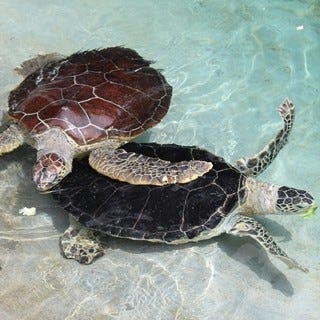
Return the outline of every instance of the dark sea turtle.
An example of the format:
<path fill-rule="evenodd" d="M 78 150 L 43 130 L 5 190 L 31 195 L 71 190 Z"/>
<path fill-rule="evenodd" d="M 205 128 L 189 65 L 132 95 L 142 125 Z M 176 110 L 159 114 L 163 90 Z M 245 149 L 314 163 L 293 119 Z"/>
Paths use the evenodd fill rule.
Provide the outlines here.
<path fill-rule="evenodd" d="M 18 72 L 27 78 L 9 94 L 9 120 L 0 131 L 0 155 L 12 151 L 24 143 L 28 143 L 37 149 L 37 161 L 33 169 L 33 179 L 39 190 L 46 190 L 55 185 L 71 171 L 74 157 L 90 152 L 89 163 L 97 171 L 112 178 L 135 184 L 147 184 L 160 185 L 178 182 L 187 182 L 210 170 L 211 164 L 200 161 L 186 163 L 172 164 L 166 161 L 150 159 L 144 156 L 138 156 L 117 148 L 155 125 L 164 117 L 168 110 L 172 93 L 172 89 L 161 73 L 150 66 L 150 61 L 145 60 L 134 50 L 121 47 L 114 47 L 104 49 L 79 52 L 68 57 L 52 54 L 36 57 L 23 63 Z"/>
<path fill-rule="evenodd" d="M 178 244 L 207 239 L 226 233 L 238 236 L 249 236 L 261 244 L 270 254 L 279 258 L 290 267 L 295 267 L 304 271 L 308 270 L 292 259 L 282 250 L 261 224 L 254 219 L 253 215 L 266 214 L 294 214 L 298 213 L 313 214 L 316 209 L 313 197 L 306 191 L 284 186 L 279 186 L 257 180 L 254 177 L 261 173 L 272 161 L 286 142 L 294 120 L 294 105 L 286 99 L 279 108 L 284 125 L 273 140 L 259 153 L 253 157 L 239 160 L 234 167 L 222 158 L 202 149 L 175 145 L 163 145 L 152 143 L 137 144 L 131 143 L 121 146 L 124 150 L 173 162 L 199 160 L 211 162 L 213 166 L 209 172 L 193 181 L 183 184 L 178 183 L 162 186 L 134 185 L 110 179 L 100 175 L 89 167 L 86 161 L 75 161 L 72 172 L 52 192 L 59 203 L 72 218 L 70 226 L 61 238 L 61 247 L 65 257 L 75 259 L 82 263 L 88 264 L 103 254 L 104 248 L 99 241 L 96 231 L 110 236 L 172 244 Z"/>

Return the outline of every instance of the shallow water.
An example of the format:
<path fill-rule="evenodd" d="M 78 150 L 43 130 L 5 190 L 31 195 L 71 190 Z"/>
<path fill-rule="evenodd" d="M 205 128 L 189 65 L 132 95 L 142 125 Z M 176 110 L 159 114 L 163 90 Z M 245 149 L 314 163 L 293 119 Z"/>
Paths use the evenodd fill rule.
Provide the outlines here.
<path fill-rule="evenodd" d="M 320 8 L 319 1 L 144 1 L 56 1 L 51 4 L 41 1 L 17 1 L 0 1 L 0 36 L 1 53 L 0 91 L 1 113 L 6 111 L 8 94 L 22 79 L 12 71 L 20 63 L 38 53 L 59 52 L 67 55 L 79 50 L 119 45 L 125 45 L 135 49 L 145 58 L 154 60 L 174 89 L 171 109 L 163 122 L 141 137 L 140 141 L 172 142 L 203 147 L 225 157 L 230 163 L 242 156 L 250 156 L 262 148 L 274 135 L 282 123 L 275 109 L 286 96 L 296 103 L 296 121 L 289 143 L 261 178 L 279 184 L 284 184 L 310 190 L 320 204 L 319 168 L 320 150 L 319 120 L 320 116 L 320 63 Z M 320 312 L 319 298 L 320 264 L 320 215 L 308 220 L 293 216 L 259 218 L 288 254 L 310 269 L 307 274 L 291 269 L 275 259 L 270 260 L 261 248 L 250 240 L 224 236 L 197 244 L 173 247 L 115 239 L 110 239 L 106 255 L 89 266 L 81 266 L 77 262 L 63 259 L 59 253 L 58 238 L 67 226 L 65 214 L 58 209 L 49 195 L 39 195 L 31 183 L 31 170 L 36 153 L 29 147 L 25 147 L 2 157 L 0 163 L 0 320 L 33 319 L 159 319 L 163 320 L 228 319 L 318 319 Z M 21 216 L 18 211 L 23 207 L 37 207 L 36 216 Z"/>

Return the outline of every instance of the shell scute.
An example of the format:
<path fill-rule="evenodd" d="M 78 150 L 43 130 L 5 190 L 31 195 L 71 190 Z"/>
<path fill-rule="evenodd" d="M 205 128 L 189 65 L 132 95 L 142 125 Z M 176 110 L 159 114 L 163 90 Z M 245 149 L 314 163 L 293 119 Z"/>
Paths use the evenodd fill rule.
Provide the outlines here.
<path fill-rule="evenodd" d="M 75 82 L 78 84 L 87 85 L 85 86 L 90 86 L 91 88 L 103 83 L 106 81 L 103 73 L 101 72 L 95 72 L 89 71 L 80 75 L 75 76 Z"/>
<path fill-rule="evenodd" d="M 78 102 L 81 101 L 87 100 L 95 97 L 92 87 L 83 85 L 75 84 L 73 85 L 62 89 L 62 95 L 64 99 L 73 100 Z"/>
<path fill-rule="evenodd" d="M 63 79 L 66 77 L 71 77 L 78 76 L 88 71 L 87 65 L 85 64 L 73 64 L 69 62 L 69 63 L 66 62 L 59 67 L 59 73 L 57 79 Z"/>
<path fill-rule="evenodd" d="M 112 101 L 116 106 L 120 106 L 125 109 L 127 105 L 130 105 L 131 101 L 135 99 L 135 95 L 137 95 L 137 91 L 130 87 L 127 87 L 123 86 L 120 88 L 118 84 L 109 82 L 105 82 L 95 87 L 94 93 L 102 99 L 106 100 L 107 101 Z"/>
<path fill-rule="evenodd" d="M 150 71 L 152 70 L 147 71 L 146 67 L 139 70 L 139 74 L 138 72 L 131 71 L 124 73 L 120 71 L 115 71 L 109 74 L 106 74 L 105 76 L 107 80 L 122 87 L 130 88 L 136 92 L 141 94 L 145 96 L 149 96 L 155 99 L 160 99 L 167 93 L 163 91 L 163 85 L 164 84 L 160 83 L 156 86 L 154 85 L 153 80 L 156 75 L 156 71 Z"/>
<path fill-rule="evenodd" d="M 83 116 L 83 111 L 78 103 L 74 102 L 75 101 L 63 99 L 49 105 L 48 105 L 39 112 L 39 118 L 45 122 L 50 120 L 53 124 L 55 120 L 62 121 L 72 124 L 73 127 L 82 127 L 88 125 L 89 121 L 87 117 Z"/>
<path fill-rule="evenodd" d="M 80 137 L 91 137 L 89 141 L 87 138 L 86 143 L 90 143 L 92 139 L 92 141 L 93 141 L 97 140 L 100 136 L 105 134 L 105 131 L 102 129 L 92 125 L 88 125 L 88 126 L 82 128 L 77 131 L 75 136 L 71 133 L 69 134 L 73 137 L 75 137 L 79 138 L 79 132 L 81 132 Z"/>
<path fill-rule="evenodd" d="M 60 89 L 68 88 L 74 85 L 75 84 L 74 77 L 60 77 L 55 79 L 53 79 L 55 80 L 47 84 L 43 84 L 36 86 L 38 87 L 33 90 L 35 90 L 41 94 L 43 94 L 42 91 L 43 90 L 47 89 L 46 88 L 50 89 L 55 88 L 62 90 Z"/>
<path fill-rule="evenodd" d="M 102 100 L 98 98 L 94 98 L 89 101 L 83 102 L 81 103 L 81 107 L 85 110 L 87 115 L 90 120 L 90 123 L 94 124 L 102 129 L 105 127 L 112 127 L 116 125 L 116 121 L 121 117 L 121 109 L 117 108 L 110 102 Z"/>

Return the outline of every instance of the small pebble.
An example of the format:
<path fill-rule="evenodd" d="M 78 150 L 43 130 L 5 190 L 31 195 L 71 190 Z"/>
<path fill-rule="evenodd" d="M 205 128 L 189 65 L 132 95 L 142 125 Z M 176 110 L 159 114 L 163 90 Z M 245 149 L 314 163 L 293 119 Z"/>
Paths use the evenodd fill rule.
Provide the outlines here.
<path fill-rule="evenodd" d="M 35 207 L 29 208 L 25 207 L 19 210 L 19 214 L 21 214 L 25 216 L 31 216 L 36 215 L 36 209 Z"/>

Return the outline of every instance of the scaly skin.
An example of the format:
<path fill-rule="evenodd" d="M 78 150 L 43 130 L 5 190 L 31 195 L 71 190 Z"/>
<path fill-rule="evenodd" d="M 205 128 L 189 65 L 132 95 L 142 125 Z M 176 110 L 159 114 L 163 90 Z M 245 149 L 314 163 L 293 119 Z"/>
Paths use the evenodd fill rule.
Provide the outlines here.
<path fill-rule="evenodd" d="M 250 237 L 256 241 L 270 254 L 278 258 L 288 265 L 289 268 L 298 268 L 304 272 L 308 272 L 307 268 L 301 265 L 287 255 L 279 246 L 272 237 L 265 229 L 261 224 L 252 218 L 238 215 L 233 223 L 233 225 L 228 232 L 230 234 L 241 237 L 246 236 Z"/>

